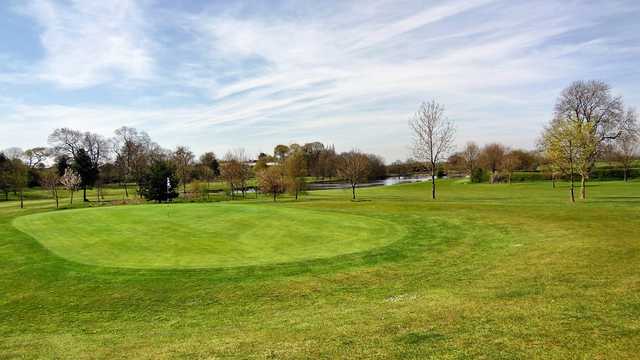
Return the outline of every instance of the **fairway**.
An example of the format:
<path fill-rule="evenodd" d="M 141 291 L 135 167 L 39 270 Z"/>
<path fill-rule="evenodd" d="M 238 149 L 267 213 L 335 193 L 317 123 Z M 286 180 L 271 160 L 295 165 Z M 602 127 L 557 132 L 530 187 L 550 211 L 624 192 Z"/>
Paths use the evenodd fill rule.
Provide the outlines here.
<path fill-rule="evenodd" d="M 179 204 L 175 205 L 153 205 L 74 210 L 51 212 L 19 217 L 13 222 L 17 228 L 30 235 L 58 256 L 80 263 L 94 265 L 133 268 L 193 268 L 228 267 L 282 263 L 330 257 L 364 251 L 391 243 L 404 235 L 403 228 L 390 222 L 367 217 L 328 211 L 298 210 L 279 207 L 268 204 L 254 205 L 211 204 Z"/>

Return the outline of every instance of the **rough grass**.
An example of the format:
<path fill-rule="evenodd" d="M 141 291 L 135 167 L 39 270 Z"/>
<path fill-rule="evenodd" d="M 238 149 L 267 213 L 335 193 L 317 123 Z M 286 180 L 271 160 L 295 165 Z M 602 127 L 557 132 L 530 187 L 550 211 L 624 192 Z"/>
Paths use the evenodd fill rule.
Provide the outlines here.
<path fill-rule="evenodd" d="M 348 191 L 318 191 L 297 202 L 288 200 L 274 205 L 267 201 L 237 202 L 236 206 L 264 207 L 362 216 L 393 223 L 406 230 L 396 242 L 366 251 L 320 259 L 274 264 L 212 269 L 131 269 L 83 265 L 54 255 L 33 238 L 11 226 L 16 216 L 51 211 L 51 200 L 27 201 L 27 209 L 19 210 L 15 201 L 0 204 L 0 357 L 91 358 L 369 358 L 635 358 L 640 349 L 640 183 L 606 182 L 589 186 L 590 200 L 570 205 L 566 187 L 552 189 L 549 183 L 502 185 L 473 185 L 451 181 L 442 183 L 439 201 L 429 201 L 429 183 L 360 190 L 360 202 L 350 202 Z"/>

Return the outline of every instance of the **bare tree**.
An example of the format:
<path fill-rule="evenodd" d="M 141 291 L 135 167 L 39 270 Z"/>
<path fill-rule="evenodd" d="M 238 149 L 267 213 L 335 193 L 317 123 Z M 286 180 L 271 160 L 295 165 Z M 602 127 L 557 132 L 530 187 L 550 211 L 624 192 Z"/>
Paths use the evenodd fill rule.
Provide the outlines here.
<path fill-rule="evenodd" d="M 512 180 L 512 176 L 515 169 L 519 167 L 521 163 L 520 159 L 516 152 L 512 151 L 508 151 L 508 153 L 504 156 L 502 164 L 503 167 L 508 179 L 508 184 L 511 184 Z"/>
<path fill-rule="evenodd" d="M 356 200 L 356 194 L 355 190 L 358 184 L 359 184 L 367 179 L 369 172 L 369 161 L 367 155 L 356 150 L 353 150 L 349 152 L 341 154 L 338 158 L 336 167 L 338 176 L 348 181 L 352 189 L 352 199 Z"/>
<path fill-rule="evenodd" d="M 173 159 L 176 165 L 178 175 L 183 186 L 183 193 L 186 193 L 186 186 L 190 179 L 191 168 L 194 160 L 195 156 L 187 147 L 183 146 L 178 146 L 173 154 Z"/>
<path fill-rule="evenodd" d="M 614 159 L 620 163 L 623 167 L 624 175 L 624 182 L 628 181 L 629 172 L 635 159 L 639 156 L 640 144 L 640 131 L 638 128 L 637 119 L 637 115 L 634 110 L 629 110 L 626 114 L 626 121 L 625 128 L 618 138 L 616 140 L 614 144 Z"/>
<path fill-rule="evenodd" d="M 44 147 L 36 147 L 34 148 L 28 149 L 24 151 L 24 157 L 26 166 L 31 169 L 39 168 L 44 167 L 45 162 L 50 155 L 50 153 L 48 149 Z"/>
<path fill-rule="evenodd" d="M 465 166 L 468 175 L 472 174 L 474 169 L 478 166 L 478 163 L 480 155 L 480 149 L 478 145 L 474 142 L 467 142 L 464 148 L 461 153 Z"/>
<path fill-rule="evenodd" d="M 453 149 L 453 145 L 455 130 L 453 123 L 444 116 L 444 107 L 433 100 L 428 103 L 422 103 L 418 111 L 410 122 L 414 137 L 413 151 L 416 157 L 424 160 L 429 163 L 431 171 L 432 187 L 432 199 L 436 199 L 436 178 L 437 166 Z"/>
<path fill-rule="evenodd" d="M 51 191 L 51 194 L 54 198 L 56 202 L 56 208 L 60 207 L 59 206 L 58 186 L 60 183 L 60 177 L 56 169 L 49 169 L 45 171 L 43 175 L 42 180 L 44 186 Z"/>

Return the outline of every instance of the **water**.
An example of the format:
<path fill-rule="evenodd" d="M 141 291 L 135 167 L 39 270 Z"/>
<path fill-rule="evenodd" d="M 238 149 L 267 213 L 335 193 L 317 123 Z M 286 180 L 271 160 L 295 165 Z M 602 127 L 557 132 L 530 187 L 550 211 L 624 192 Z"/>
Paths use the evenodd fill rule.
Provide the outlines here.
<path fill-rule="evenodd" d="M 385 179 L 368 181 L 357 185 L 359 187 L 388 186 L 392 185 L 430 181 L 432 177 L 424 175 L 426 176 L 406 176 L 390 177 Z M 317 190 L 340 189 L 350 188 L 352 186 L 348 183 L 310 183 L 305 187 L 309 190 Z"/>

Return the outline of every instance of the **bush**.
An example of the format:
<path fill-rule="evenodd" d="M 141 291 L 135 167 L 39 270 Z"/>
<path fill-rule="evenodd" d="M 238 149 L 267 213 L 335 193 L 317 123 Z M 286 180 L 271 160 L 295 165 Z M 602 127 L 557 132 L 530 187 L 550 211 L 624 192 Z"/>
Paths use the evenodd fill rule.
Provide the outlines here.
<path fill-rule="evenodd" d="M 471 179 L 471 183 L 477 183 L 488 182 L 490 178 L 490 174 L 482 168 L 477 168 L 473 169 L 471 176 L 470 181 Z"/>

